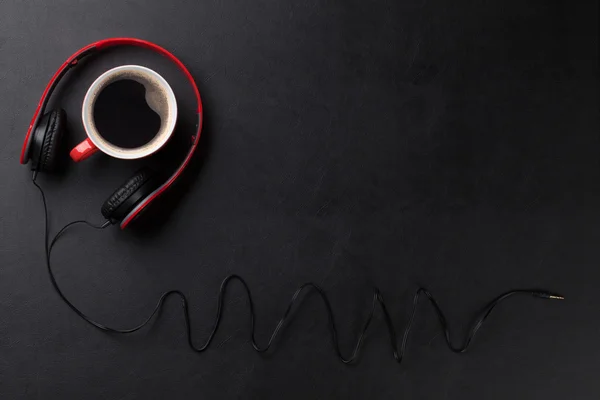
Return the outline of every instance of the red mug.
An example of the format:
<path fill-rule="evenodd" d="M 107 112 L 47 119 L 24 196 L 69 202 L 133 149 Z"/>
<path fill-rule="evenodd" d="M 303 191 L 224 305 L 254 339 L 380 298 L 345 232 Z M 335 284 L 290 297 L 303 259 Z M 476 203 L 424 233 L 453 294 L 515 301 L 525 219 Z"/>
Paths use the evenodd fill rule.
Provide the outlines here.
<path fill-rule="evenodd" d="M 148 68 L 136 65 L 124 65 L 107 71 L 97 78 L 88 90 L 83 101 L 82 112 L 82 120 L 84 128 L 88 137 L 69 152 L 71 157 L 76 162 L 83 161 L 100 150 L 109 156 L 121 159 L 136 159 L 145 157 L 159 150 L 170 138 L 173 133 L 177 118 L 177 105 L 174 93 L 165 79 L 156 72 Z M 94 106 L 97 99 L 102 90 L 112 83 L 124 79 L 132 80 L 144 85 L 146 92 L 146 100 L 150 108 L 158 114 L 161 120 L 161 125 L 157 134 L 147 143 L 137 148 L 125 148 L 114 145 L 101 136 L 94 121 Z"/>

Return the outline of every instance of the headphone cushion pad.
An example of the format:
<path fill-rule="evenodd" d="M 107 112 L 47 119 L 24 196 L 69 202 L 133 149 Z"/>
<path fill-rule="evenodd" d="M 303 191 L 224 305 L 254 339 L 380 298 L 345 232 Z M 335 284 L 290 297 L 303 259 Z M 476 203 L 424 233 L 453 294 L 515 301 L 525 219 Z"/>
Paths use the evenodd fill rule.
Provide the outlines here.
<path fill-rule="evenodd" d="M 101 212 L 104 217 L 108 219 L 114 219 L 115 212 L 120 206 L 153 177 L 156 176 L 154 172 L 148 168 L 143 168 L 138 171 L 113 193 L 104 203 L 101 208 Z"/>
<path fill-rule="evenodd" d="M 39 171 L 52 171 L 56 165 L 60 141 L 66 129 L 66 122 L 67 120 L 65 111 L 61 109 L 55 109 L 49 113 L 47 125 L 39 158 Z"/>

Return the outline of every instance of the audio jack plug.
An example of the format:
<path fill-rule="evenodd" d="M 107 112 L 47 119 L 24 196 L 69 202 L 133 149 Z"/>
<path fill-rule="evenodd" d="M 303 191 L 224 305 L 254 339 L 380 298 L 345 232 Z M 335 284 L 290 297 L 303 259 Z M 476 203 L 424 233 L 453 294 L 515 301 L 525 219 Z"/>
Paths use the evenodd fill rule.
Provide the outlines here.
<path fill-rule="evenodd" d="M 532 292 L 531 294 L 536 297 L 544 299 L 561 300 L 565 300 L 565 297 L 557 294 L 547 293 L 549 292 Z"/>

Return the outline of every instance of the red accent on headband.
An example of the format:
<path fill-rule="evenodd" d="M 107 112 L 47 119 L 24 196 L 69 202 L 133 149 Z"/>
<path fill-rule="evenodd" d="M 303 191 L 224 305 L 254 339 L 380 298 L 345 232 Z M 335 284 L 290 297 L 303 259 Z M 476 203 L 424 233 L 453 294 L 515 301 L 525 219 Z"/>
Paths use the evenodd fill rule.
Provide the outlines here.
<path fill-rule="evenodd" d="M 188 164 L 199 142 L 202 127 L 203 117 L 202 103 L 198 88 L 191 74 L 181 61 L 171 53 L 165 49 L 151 42 L 134 38 L 112 38 L 102 40 L 88 45 L 79 50 L 65 61 L 51 79 L 43 93 L 28 129 L 23 147 L 21 152 L 20 161 L 24 165 L 27 161 L 28 157 L 27 152 L 31 138 L 31 134 L 44 110 L 50 95 L 62 77 L 67 72 L 69 68 L 77 64 L 80 59 L 97 50 L 101 50 L 115 46 L 128 45 L 146 48 L 154 51 L 165 56 L 175 63 L 184 74 L 192 86 L 197 102 L 197 110 L 198 116 L 197 131 L 190 149 L 186 157 L 182 163 L 166 182 L 136 206 L 133 211 L 124 218 L 120 225 L 122 230 L 146 207 L 155 199 L 171 186 L 173 182 L 177 179 Z"/>

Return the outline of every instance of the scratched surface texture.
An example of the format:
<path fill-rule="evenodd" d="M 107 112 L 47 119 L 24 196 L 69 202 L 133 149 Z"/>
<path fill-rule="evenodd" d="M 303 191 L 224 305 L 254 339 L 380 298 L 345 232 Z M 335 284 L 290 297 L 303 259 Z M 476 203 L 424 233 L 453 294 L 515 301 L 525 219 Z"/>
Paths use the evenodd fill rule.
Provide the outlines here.
<path fill-rule="evenodd" d="M 600 397 L 600 298 L 597 290 L 600 279 L 600 145 L 598 109 L 598 11 L 595 2 L 511 0 L 471 1 L 240 0 L 148 1 L 0 0 L 0 398 L 6 399 L 587 399 Z M 460 341 L 470 320 L 489 298 L 511 288 L 536 287 L 559 291 L 569 300 L 561 303 L 522 298 L 501 305 L 467 354 L 455 355 L 446 348 L 429 304 L 421 303 L 404 364 L 395 365 L 381 315 L 377 312 L 358 365 L 344 366 L 334 355 L 322 302 L 315 296 L 307 296 L 270 355 L 257 355 L 249 344 L 247 301 L 239 285 L 231 285 L 225 302 L 226 316 L 211 348 L 201 355 L 188 350 L 179 300 L 171 299 L 152 327 L 127 338 L 104 334 L 81 320 L 53 292 L 44 265 L 42 207 L 28 170 L 17 163 L 21 143 L 35 105 L 48 79 L 69 54 L 90 42 L 110 36 L 134 36 L 157 42 L 181 57 L 197 80 L 205 103 L 205 124 L 200 151 L 180 187 L 133 231 L 73 229 L 59 241 L 53 260 L 59 284 L 77 305 L 103 323 L 124 328 L 141 322 L 164 290 L 177 288 L 189 296 L 195 343 L 203 343 L 212 325 L 219 283 L 230 272 L 246 277 L 255 297 L 258 341 L 264 344 L 298 284 L 312 280 L 328 291 L 336 316 L 343 351 L 349 354 L 368 312 L 372 284 L 380 287 L 399 330 L 408 319 L 411 297 L 418 284 L 428 287 L 446 311 L 454 341 Z M 167 77 L 177 95 L 181 114 L 176 137 L 166 150 L 143 162 L 122 162 L 98 155 L 78 166 L 65 161 L 57 174 L 39 176 L 48 196 L 52 232 L 77 217 L 99 222 L 101 202 L 136 168 L 147 163 L 168 171 L 180 159 L 194 122 L 193 99 L 183 77 L 164 58 L 143 51 L 122 49 L 97 56 L 70 75 L 55 99 L 70 115 L 66 149 L 83 139 L 79 108 L 87 87 L 101 72 L 120 64 L 143 64 Z"/>

